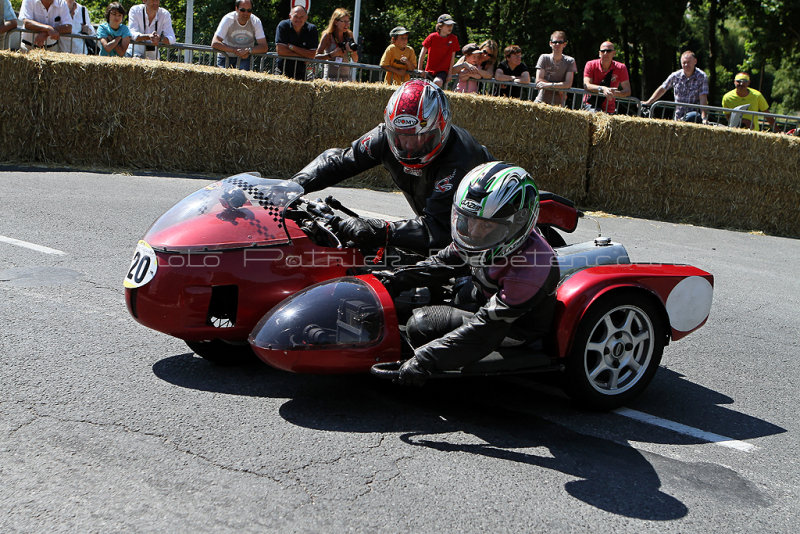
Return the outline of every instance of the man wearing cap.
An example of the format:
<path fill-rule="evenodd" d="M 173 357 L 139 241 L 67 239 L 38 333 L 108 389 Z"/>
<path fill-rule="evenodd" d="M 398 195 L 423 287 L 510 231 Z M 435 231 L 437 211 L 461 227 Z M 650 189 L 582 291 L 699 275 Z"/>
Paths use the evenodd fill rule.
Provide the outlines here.
<path fill-rule="evenodd" d="M 424 70 L 428 73 L 438 87 L 443 87 L 450 80 L 450 71 L 454 63 L 455 53 L 461 48 L 457 37 L 452 33 L 455 22 L 449 14 L 443 14 L 437 18 L 436 31 L 428 35 L 423 42 L 423 46 L 418 63 L 418 69 L 423 71 L 423 64 L 425 64 Z"/>
<path fill-rule="evenodd" d="M 641 103 L 648 106 L 653 104 L 671 88 L 673 89 L 675 102 L 683 102 L 693 104 L 708 105 L 708 97 L 709 89 L 707 75 L 701 70 L 696 67 L 697 59 L 693 51 L 687 50 L 681 56 L 681 69 L 672 73 L 661 86 L 656 89 L 650 98 Z M 699 112 L 679 105 L 675 112 L 675 119 L 690 122 L 707 122 L 707 110 Z"/>
<path fill-rule="evenodd" d="M 315 58 L 318 45 L 318 31 L 315 25 L 307 22 L 308 14 L 302 6 L 294 6 L 290 12 L 290 18 L 279 23 L 276 28 L 276 50 L 281 59 L 277 59 L 276 66 L 276 74 L 281 74 L 299 80 L 306 80 L 306 63 L 301 61 L 289 60 L 282 59 L 286 57 L 297 57 L 311 59 Z"/>
<path fill-rule="evenodd" d="M 411 78 L 409 72 L 415 70 L 417 62 L 416 56 L 412 48 L 408 46 L 409 32 L 404 26 L 398 26 L 390 31 L 390 37 L 392 42 L 386 49 L 380 61 L 380 66 L 387 71 L 385 79 L 385 83 L 392 85 L 400 85 Z"/>
<path fill-rule="evenodd" d="M 23 33 L 22 48 L 25 52 L 35 47 L 45 48 L 54 51 L 59 51 L 56 46 L 61 35 L 71 33 L 71 17 L 65 0 L 23 0 L 19 14 L 19 19 L 23 20 L 24 29 L 34 33 L 31 41 L 29 40 L 31 33 Z"/>
<path fill-rule="evenodd" d="M 760 112 L 769 112 L 769 106 L 764 97 L 760 92 L 749 87 L 750 82 L 750 78 L 747 73 L 739 72 L 734 78 L 735 89 L 725 94 L 722 100 L 722 107 L 729 108 L 734 108 L 745 104 L 749 104 L 749 110 Z M 760 130 L 759 121 L 753 114 L 744 114 L 742 117 L 742 127 L 751 129 Z M 775 127 L 775 121 L 773 117 L 766 117 L 766 119 L 772 129 Z M 726 113 L 726 117 L 730 117 L 730 114 Z"/>

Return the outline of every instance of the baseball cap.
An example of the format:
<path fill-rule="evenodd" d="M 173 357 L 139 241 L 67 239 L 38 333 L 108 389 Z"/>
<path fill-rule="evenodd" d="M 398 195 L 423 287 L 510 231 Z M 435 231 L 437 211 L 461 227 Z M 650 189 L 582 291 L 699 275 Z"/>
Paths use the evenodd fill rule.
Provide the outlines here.
<path fill-rule="evenodd" d="M 737 73 L 735 77 L 734 81 L 745 81 L 749 82 L 750 78 L 748 74 L 744 73 Z"/>
<path fill-rule="evenodd" d="M 443 14 L 438 17 L 437 22 L 437 23 L 442 24 L 456 24 L 456 23 L 451 16 L 451 15 L 447 14 Z"/>
<path fill-rule="evenodd" d="M 483 52 L 480 48 L 476 43 L 467 43 L 462 49 L 462 54 L 465 55 L 477 52 Z"/>
<path fill-rule="evenodd" d="M 402 35 L 408 34 L 410 33 L 405 27 L 401 26 L 397 26 L 390 31 L 390 37 L 396 37 Z"/>

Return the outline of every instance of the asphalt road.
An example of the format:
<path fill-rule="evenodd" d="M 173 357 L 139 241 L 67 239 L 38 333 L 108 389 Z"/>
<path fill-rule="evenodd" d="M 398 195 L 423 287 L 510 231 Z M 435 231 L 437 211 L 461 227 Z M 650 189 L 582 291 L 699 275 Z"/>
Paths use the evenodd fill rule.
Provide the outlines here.
<path fill-rule="evenodd" d="M 634 261 L 691 263 L 716 275 L 715 298 L 709 321 L 701 330 L 668 346 L 654 382 L 628 413 L 587 413 L 575 409 L 557 389 L 528 378 L 449 381 L 419 390 L 405 390 L 366 376 L 336 377 L 291 375 L 257 364 L 231 368 L 216 367 L 193 355 L 181 341 L 142 327 L 128 315 L 121 285 L 136 244 L 152 221 L 179 199 L 209 183 L 205 179 L 3 168 L 0 174 L 0 532 L 114 531 L 469 532 L 795 532 L 800 506 L 798 451 L 800 292 L 798 240 L 626 218 L 600 217 L 603 232 L 626 245 Z M 408 210 L 401 195 L 337 189 L 337 197 L 352 207 L 401 217 Z M 592 221 L 583 221 L 572 240 L 589 239 L 597 233 Z M 640 413 L 655 417 L 651 424 L 632 418 Z"/>

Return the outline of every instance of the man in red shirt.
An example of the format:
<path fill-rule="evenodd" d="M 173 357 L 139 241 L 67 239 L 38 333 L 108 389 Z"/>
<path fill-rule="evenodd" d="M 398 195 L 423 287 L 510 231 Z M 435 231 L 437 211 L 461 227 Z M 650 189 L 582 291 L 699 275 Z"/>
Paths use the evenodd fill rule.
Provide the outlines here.
<path fill-rule="evenodd" d="M 424 70 L 432 76 L 435 84 L 441 88 L 450 80 L 450 70 L 454 63 L 455 53 L 460 50 L 458 39 L 452 32 L 455 22 L 449 14 L 443 14 L 437 18 L 436 31 L 428 35 L 423 42 L 423 47 L 419 57 L 418 69 L 422 70 L 427 55 L 427 63 Z"/>
<path fill-rule="evenodd" d="M 615 53 L 615 48 L 613 43 L 606 41 L 600 47 L 598 59 L 587 62 L 584 69 L 584 89 L 598 94 L 595 96 L 585 95 L 583 102 L 584 108 L 590 111 L 603 111 L 610 114 L 616 111 L 616 98 L 629 96 L 631 91 L 627 67 L 622 63 L 613 60 Z"/>

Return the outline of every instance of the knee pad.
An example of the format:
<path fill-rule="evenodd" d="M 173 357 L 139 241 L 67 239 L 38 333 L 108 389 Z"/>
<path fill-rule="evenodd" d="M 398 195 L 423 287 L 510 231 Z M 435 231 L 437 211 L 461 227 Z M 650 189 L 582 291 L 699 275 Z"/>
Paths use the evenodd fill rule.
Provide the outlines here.
<path fill-rule="evenodd" d="M 462 322 L 459 317 L 458 324 L 453 325 L 453 307 L 444 305 L 437 305 L 418 308 L 414 310 L 406 325 L 406 333 L 411 344 L 416 348 L 436 339 L 458 327 Z"/>

